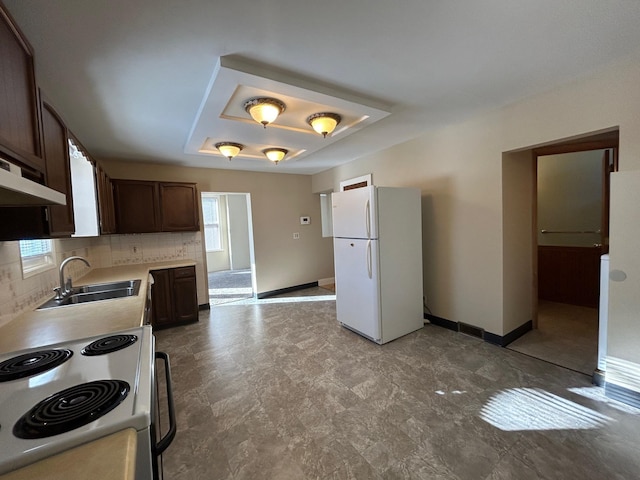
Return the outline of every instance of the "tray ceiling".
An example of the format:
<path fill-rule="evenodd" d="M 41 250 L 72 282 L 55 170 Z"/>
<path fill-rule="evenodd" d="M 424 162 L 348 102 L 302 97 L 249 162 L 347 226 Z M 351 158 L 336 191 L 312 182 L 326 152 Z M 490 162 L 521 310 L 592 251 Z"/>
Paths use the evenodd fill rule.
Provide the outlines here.
<path fill-rule="evenodd" d="M 244 149 L 230 161 L 235 164 L 244 166 L 249 162 L 270 163 L 261 151 L 269 147 L 285 148 L 290 152 L 278 166 L 282 166 L 288 162 L 303 162 L 306 157 L 376 122 L 389 115 L 389 111 L 377 107 L 371 102 L 348 93 L 268 68 L 230 57 L 222 57 L 218 61 L 187 141 L 184 153 L 195 155 L 211 155 L 212 166 L 219 164 L 224 167 L 229 161 L 216 150 L 215 144 L 219 142 L 234 142 L 244 145 Z M 244 109 L 245 102 L 254 97 L 273 97 L 283 102 L 287 107 L 276 120 L 265 128 L 254 121 Z M 324 138 L 312 130 L 305 120 L 311 115 L 320 112 L 338 113 L 343 119 L 333 133 Z"/>

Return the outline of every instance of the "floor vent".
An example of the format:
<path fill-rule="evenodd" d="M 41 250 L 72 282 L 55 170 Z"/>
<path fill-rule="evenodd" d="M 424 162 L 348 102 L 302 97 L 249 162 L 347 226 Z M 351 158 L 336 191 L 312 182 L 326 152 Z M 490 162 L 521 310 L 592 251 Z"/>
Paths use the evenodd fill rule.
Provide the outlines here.
<path fill-rule="evenodd" d="M 482 339 L 483 337 L 484 330 L 478 327 L 460 322 L 458 328 L 459 332 Z"/>

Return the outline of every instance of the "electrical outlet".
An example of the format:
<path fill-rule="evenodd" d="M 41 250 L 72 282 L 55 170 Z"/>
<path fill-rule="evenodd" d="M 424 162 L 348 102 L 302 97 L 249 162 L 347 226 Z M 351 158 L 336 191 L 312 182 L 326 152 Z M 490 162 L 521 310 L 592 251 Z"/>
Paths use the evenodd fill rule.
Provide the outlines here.
<path fill-rule="evenodd" d="M 300 219 L 300 224 L 303 225 L 309 225 L 310 223 L 310 217 L 306 216 L 301 216 Z"/>
<path fill-rule="evenodd" d="M 296 233 L 293 233 L 293 239 L 297 239 L 296 240 L 300 238 L 300 234 L 298 232 L 294 232 Z"/>

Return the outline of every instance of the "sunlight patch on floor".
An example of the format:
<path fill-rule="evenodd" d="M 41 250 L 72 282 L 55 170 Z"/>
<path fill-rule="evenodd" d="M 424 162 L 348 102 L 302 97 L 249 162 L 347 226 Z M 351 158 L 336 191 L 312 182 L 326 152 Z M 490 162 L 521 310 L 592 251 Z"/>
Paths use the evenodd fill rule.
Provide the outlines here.
<path fill-rule="evenodd" d="M 224 304 L 218 306 L 231 306 L 257 304 L 272 304 L 295 303 L 329 301 L 335 301 L 336 297 L 335 295 L 317 295 L 313 296 L 302 296 L 282 297 L 268 298 L 262 299 L 250 298 L 236 301 L 231 304 Z"/>
<path fill-rule="evenodd" d="M 613 420 L 613 419 L 576 403 L 537 388 L 515 388 L 500 392 L 490 398 L 479 414 L 481 418 L 492 425 L 504 431 L 545 430 L 578 430 L 598 428 Z"/>
<path fill-rule="evenodd" d="M 251 295 L 253 291 L 251 287 L 246 288 L 238 287 L 232 287 L 228 288 L 209 288 L 209 296 L 224 295 Z"/>

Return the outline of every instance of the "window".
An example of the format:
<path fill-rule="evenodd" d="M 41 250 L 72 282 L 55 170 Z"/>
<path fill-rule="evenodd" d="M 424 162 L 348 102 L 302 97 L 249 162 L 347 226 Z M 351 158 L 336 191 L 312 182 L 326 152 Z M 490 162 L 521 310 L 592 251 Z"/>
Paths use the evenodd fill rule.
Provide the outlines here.
<path fill-rule="evenodd" d="M 23 278 L 29 277 L 47 270 L 55 268 L 53 244 L 52 240 L 47 239 L 45 240 L 23 240 L 19 242 L 21 259 L 22 263 Z"/>
<path fill-rule="evenodd" d="M 222 249 L 220 226 L 219 203 L 219 196 L 203 196 L 202 203 L 205 241 L 206 251 L 221 251 Z"/>

